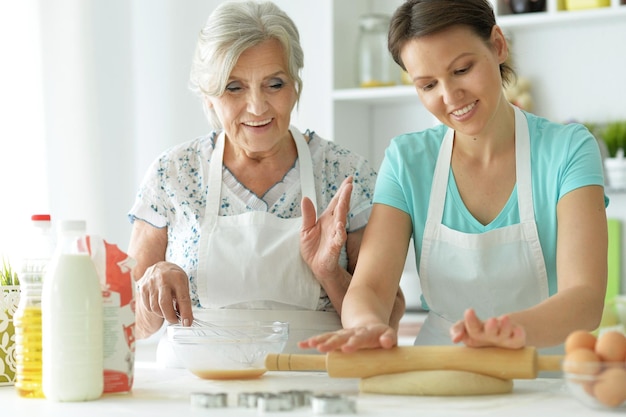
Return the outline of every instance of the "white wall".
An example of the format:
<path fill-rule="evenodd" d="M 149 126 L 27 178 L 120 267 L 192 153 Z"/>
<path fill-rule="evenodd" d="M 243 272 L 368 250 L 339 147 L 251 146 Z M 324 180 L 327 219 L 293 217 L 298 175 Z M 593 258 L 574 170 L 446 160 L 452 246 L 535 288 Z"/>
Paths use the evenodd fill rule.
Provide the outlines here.
<path fill-rule="evenodd" d="M 511 41 L 514 65 L 519 74 L 531 80 L 536 113 L 557 121 L 568 121 L 574 119 L 581 121 L 603 121 L 626 118 L 626 76 L 623 70 L 626 66 L 626 17 L 622 15 L 616 18 L 563 22 L 517 28 L 512 32 Z"/>
<path fill-rule="evenodd" d="M 48 178 L 50 186 L 51 211 L 58 218 L 85 218 L 90 231 L 126 249 L 130 232 L 126 213 L 132 204 L 139 182 L 150 162 L 165 148 L 208 132 L 200 101 L 187 90 L 188 72 L 197 34 L 219 0 L 55 0 L 38 0 L 41 8 L 46 123 L 45 127 L 48 143 Z M 532 81 L 537 113 L 558 120 L 604 120 L 626 116 L 626 78 L 622 72 L 626 65 L 623 43 L 626 38 L 626 23 L 614 19 L 607 22 L 586 23 L 581 27 L 575 23 L 517 29 L 512 37 L 518 72 Z M 329 2 L 313 2 L 306 0 L 278 0 L 278 4 L 290 14 L 299 27 L 305 52 L 304 89 L 301 105 L 292 122 L 302 128 L 312 128 L 332 140 L 332 111 L 327 103 L 333 86 L 323 80 L 332 79 L 330 63 L 332 15 Z"/>
<path fill-rule="evenodd" d="M 48 211 L 47 181 L 45 176 L 46 150 L 44 140 L 42 83 L 40 69 L 39 42 L 40 38 L 36 4 L 33 0 L 23 0 L 19 2 L 0 1 L 0 50 L 2 54 L 2 63 L 0 67 L 0 187 L 2 207 L 0 211 L 0 262 L 17 255 L 23 245 L 19 238 L 21 233 L 29 226 L 30 215 Z"/>
<path fill-rule="evenodd" d="M 50 209 L 56 219 L 82 218 L 87 220 L 89 233 L 98 234 L 126 249 L 131 227 L 125 215 L 132 204 L 138 185 L 148 166 L 157 155 L 170 146 L 206 133 L 209 129 L 199 99 L 187 89 L 188 75 L 197 35 L 219 0 L 90 0 L 58 0 L 54 2 L 39 0 L 42 25 L 43 71 L 45 101 L 48 178 L 50 186 Z M 325 59 L 325 52 L 330 44 L 330 33 L 316 26 L 331 14 L 322 7 L 312 8 L 306 0 L 284 0 L 275 2 L 287 11 L 301 28 L 314 28 L 312 32 L 303 30 L 302 39 L 307 65 L 302 76 L 308 81 L 323 77 L 324 66 L 314 64 Z M 331 86 L 316 88 L 305 82 L 301 104 L 291 121 L 299 127 L 316 129 L 316 112 L 328 111 L 323 104 L 330 93 Z M 320 123 L 321 131 L 332 131 L 329 122 Z M 320 120 L 331 120 L 329 116 Z"/>

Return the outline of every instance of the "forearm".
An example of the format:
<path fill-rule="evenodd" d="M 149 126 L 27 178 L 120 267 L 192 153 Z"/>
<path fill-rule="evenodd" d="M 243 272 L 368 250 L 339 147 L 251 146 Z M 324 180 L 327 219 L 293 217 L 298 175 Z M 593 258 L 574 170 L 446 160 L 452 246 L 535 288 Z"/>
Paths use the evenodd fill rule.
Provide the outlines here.
<path fill-rule="evenodd" d="M 344 299 L 341 318 L 342 318 L 342 324 L 344 328 L 355 328 L 378 324 L 385 324 L 397 329 L 397 322 L 395 327 L 393 325 L 392 320 L 396 320 L 398 323 L 401 316 L 400 309 L 404 310 L 403 306 L 399 305 L 395 308 L 396 304 L 393 299 L 391 302 L 385 300 L 372 288 L 362 285 L 352 285 L 348 290 Z"/>
<path fill-rule="evenodd" d="M 406 304 L 404 296 L 401 290 L 399 290 L 396 296 L 395 302 L 394 302 L 390 316 L 389 323 L 390 326 L 398 332 L 400 321 L 404 314 L 406 309 Z"/>
<path fill-rule="evenodd" d="M 575 330 L 581 329 L 590 331 L 596 329 L 600 323 L 604 305 L 604 293 L 594 286 L 579 286 L 561 291 L 538 305 L 526 310 L 510 314 L 511 319 L 525 329 L 526 335 L 526 345 L 540 348 L 562 344 L 569 333 Z"/>
<path fill-rule="evenodd" d="M 128 249 L 128 254 L 136 260 L 136 266 L 133 268 L 132 275 L 138 286 L 144 283 L 142 279 L 149 268 L 165 259 L 165 250 L 167 246 L 167 228 L 158 229 L 141 220 L 137 219 L 134 222 Z M 138 339 L 147 338 L 159 330 L 163 323 L 164 319 L 150 311 L 145 304 L 146 300 L 143 297 L 147 295 L 137 286 L 135 308 L 135 332 Z"/>
<path fill-rule="evenodd" d="M 338 268 L 335 275 L 326 277 L 323 279 L 318 278 L 318 280 L 328 296 L 336 311 L 341 314 L 343 303 L 343 301 L 350 284 L 352 276 L 345 268 Z"/>
<path fill-rule="evenodd" d="M 529 310 L 510 315 L 513 319 L 525 328 L 527 336 L 527 344 L 540 347 L 561 344 L 570 332 L 577 329 L 593 330 L 599 325 L 603 311 L 606 288 L 607 266 L 607 250 L 608 240 L 603 188 L 598 186 L 588 186 L 571 191 L 561 198 L 557 207 L 558 230 L 557 239 L 557 257 L 558 293 Z"/>

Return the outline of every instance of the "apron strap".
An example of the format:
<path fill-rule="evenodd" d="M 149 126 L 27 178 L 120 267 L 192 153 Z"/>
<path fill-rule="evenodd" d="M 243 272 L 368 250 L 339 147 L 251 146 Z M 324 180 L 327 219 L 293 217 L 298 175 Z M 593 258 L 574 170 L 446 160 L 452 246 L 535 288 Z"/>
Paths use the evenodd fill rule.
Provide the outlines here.
<path fill-rule="evenodd" d="M 208 191 L 205 215 L 208 219 L 218 215 L 220 205 L 219 201 L 221 193 L 223 162 L 223 158 L 225 143 L 225 134 L 223 130 L 216 138 L 215 141 L 214 149 L 209 162 Z M 207 169 L 205 165 L 204 172 L 206 173 Z M 210 223 L 214 223 L 213 219 Z"/>
<path fill-rule="evenodd" d="M 426 227 L 428 228 L 430 223 L 434 225 L 438 225 L 442 223 L 446 192 L 449 178 L 449 172 L 451 168 L 450 163 L 452 151 L 454 135 L 454 130 L 449 128 L 446 133 L 440 147 L 439 154 L 436 164 L 432 183 L 427 215 L 427 223 Z"/>
<path fill-rule="evenodd" d="M 534 213 L 531 174 L 530 136 L 526 118 L 522 111 L 517 107 L 513 106 L 515 113 L 515 125 L 516 167 L 516 177 L 519 213 L 520 217 L 520 223 L 535 222 L 535 217 Z"/>
<path fill-rule="evenodd" d="M 312 159 L 308 144 L 302 133 L 294 126 L 290 126 L 290 131 L 294 139 L 297 148 L 300 173 L 300 178 L 302 191 L 302 195 L 308 197 L 313 203 L 317 218 L 317 204 L 314 180 Z"/>

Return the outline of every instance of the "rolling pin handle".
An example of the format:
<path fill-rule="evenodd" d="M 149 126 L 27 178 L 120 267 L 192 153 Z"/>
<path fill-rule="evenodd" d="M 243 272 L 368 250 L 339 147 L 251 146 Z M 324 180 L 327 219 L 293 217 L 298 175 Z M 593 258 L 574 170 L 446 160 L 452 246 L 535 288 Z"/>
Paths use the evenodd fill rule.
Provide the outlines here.
<path fill-rule="evenodd" d="M 543 371 L 560 371 L 562 368 L 563 355 L 541 355 L 537 357 L 538 370 Z"/>
<path fill-rule="evenodd" d="M 318 354 L 267 354 L 265 361 L 265 368 L 269 371 L 326 371 L 326 355 Z"/>

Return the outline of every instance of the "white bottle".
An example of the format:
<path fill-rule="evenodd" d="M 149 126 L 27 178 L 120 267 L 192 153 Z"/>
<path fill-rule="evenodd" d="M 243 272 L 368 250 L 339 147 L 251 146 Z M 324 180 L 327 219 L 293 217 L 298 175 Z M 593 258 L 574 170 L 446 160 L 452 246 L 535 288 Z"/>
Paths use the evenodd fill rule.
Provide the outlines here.
<path fill-rule="evenodd" d="M 86 234 L 85 221 L 61 221 L 58 226 L 56 250 L 45 276 L 42 294 L 43 391 L 46 398 L 55 401 L 85 401 L 99 398 L 103 392 L 103 306 L 101 288 L 95 267 L 86 249 L 77 245 L 77 241 Z"/>

